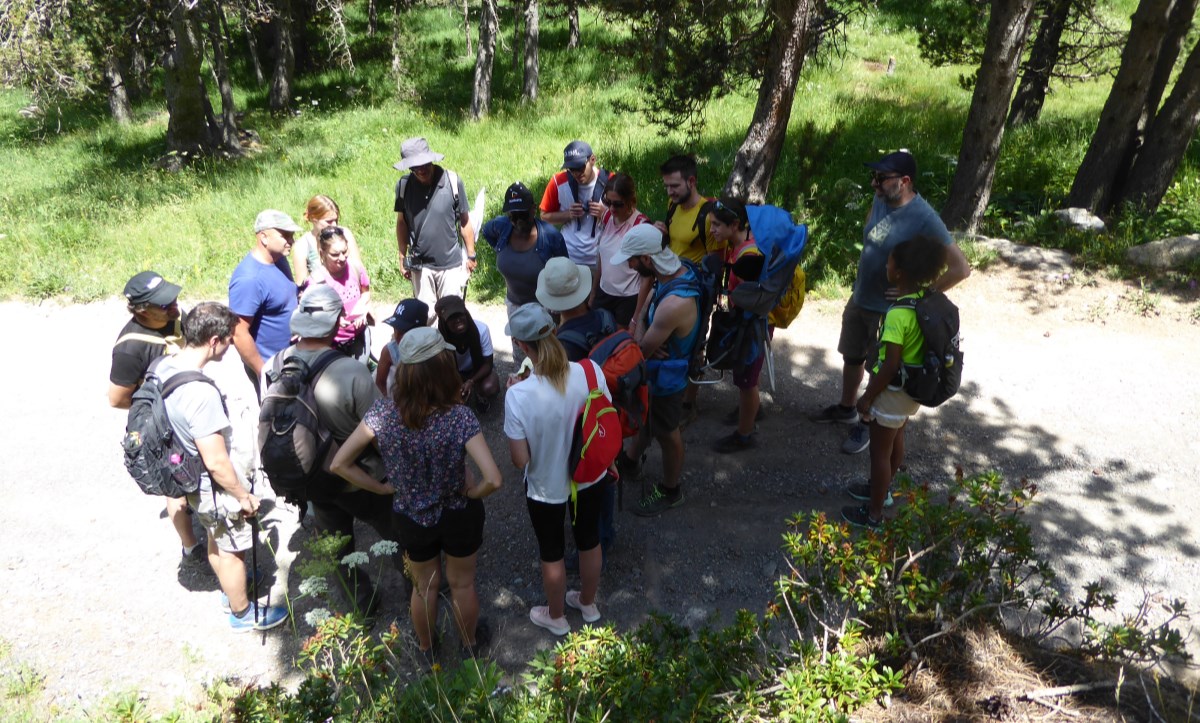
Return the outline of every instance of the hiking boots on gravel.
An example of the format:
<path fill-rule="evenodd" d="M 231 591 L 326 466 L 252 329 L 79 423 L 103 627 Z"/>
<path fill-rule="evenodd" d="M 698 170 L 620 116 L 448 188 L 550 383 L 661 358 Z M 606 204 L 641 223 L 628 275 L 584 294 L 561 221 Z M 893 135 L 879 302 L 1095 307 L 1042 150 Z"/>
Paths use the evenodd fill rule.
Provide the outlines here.
<path fill-rule="evenodd" d="M 672 491 L 667 491 L 656 483 L 647 495 L 640 500 L 638 504 L 633 510 L 634 514 L 643 517 L 657 517 L 667 510 L 682 505 L 683 501 L 683 496 L 679 487 Z"/>
<path fill-rule="evenodd" d="M 810 421 L 823 424 L 828 423 L 832 423 L 853 424 L 859 421 L 859 415 L 856 409 L 852 407 L 843 407 L 837 404 L 828 406 L 809 416 Z"/>
<path fill-rule="evenodd" d="M 720 454 L 726 454 L 753 449 L 757 447 L 757 442 L 756 435 L 752 434 L 743 437 L 736 432 L 730 434 L 717 440 L 712 446 L 713 451 Z"/>
<path fill-rule="evenodd" d="M 869 483 L 852 483 L 845 488 L 847 495 L 856 500 L 866 502 L 870 502 L 870 484 Z M 883 502 L 883 507 L 891 507 L 894 503 L 892 495 L 889 487 Z"/>
<path fill-rule="evenodd" d="M 841 516 L 843 520 L 854 526 L 872 530 L 880 530 L 883 522 L 882 518 L 878 519 L 872 519 L 869 514 L 867 504 L 859 506 L 844 506 L 841 511 Z"/>
<path fill-rule="evenodd" d="M 843 443 L 841 449 L 843 453 L 850 454 L 858 454 L 868 449 L 870 441 L 870 429 L 866 424 L 858 423 L 851 430 L 847 438 Z"/>

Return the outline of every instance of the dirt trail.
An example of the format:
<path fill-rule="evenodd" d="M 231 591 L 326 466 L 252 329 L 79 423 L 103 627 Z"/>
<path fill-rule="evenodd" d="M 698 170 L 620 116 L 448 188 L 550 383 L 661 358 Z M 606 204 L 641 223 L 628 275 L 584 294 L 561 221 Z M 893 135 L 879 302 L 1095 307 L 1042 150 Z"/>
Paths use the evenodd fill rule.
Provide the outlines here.
<path fill-rule="evenodd" d="M 1128 284 L 1101 280 L 1082 284 L 1001 266 L 978 273 L 952 295 L 962 308 L 966 356 L 964 392 L 944 408 L 920 415 L 910 428 L 909 467 L 916 478 L 940 484 L 960 465 L 968 473 L 991 468 L 1038 483 L 1041 500 L 1030 517 L 1039 544 L 1072 585 L 1104 577 L 1132 607 L 1144 588 L 1200 606 L 1200 499 L 1193 492 L 1200 456 L 1200 388 L 1187 373 L 1200 350 L 1196 292 L 1144 296 Z M 140 494 L 121 467 L 118 446 L 125 415 L 107 408 L 104 394 L 111 343 L 124 318 L 123 305 L 115 301 L 79 306 L 1 304 L 0 311 L 12 329 L 34 330 L 38 340 L 72 340 L 54 355 L 9 355 L 0 365 L 8 382 L 3 471 L 0 475 L 0 601 L 9 622 L 0 634 L 14 658 L 46 674 L 46 699 L 60 710 L 93 705 L 108 692 L 138 690 L 153 711 L 201 694 L 201 686 L 212 679 L 294 680 L 293 660 L 307 625 L 266 635 L 230 636 L 212 577 L 178 572 L 177 545 L 158 501 Z M 866 474 L 867 457 L 839 453 L 843 430 L 810 424 L 803 413 L 832 400 L 840 366 L 834 351 L 841 301 L 811 301 L 794 327 L 776 336 L 777 391 L 769 395 L 755 454 L 715 456 L 706 445 L 726 432 L 719 419 L 737 402 L 729 384 L 704 390 L 701 419 L 686 431 L 685 506 L 655 521 L 619 514 L 619 543 L 602 583 L 600 605 L 604 620 L 631 629 L 654 607 L 693 625 L 714 616 L 726 621 L 739 606 L 761 611 L 770 596 L 769 580 L 783 566 L 778 542 L 784 519 L 795 510 L 816 508 L 835 513 L 844 502 L 839 487 Z M 480 598 L 497 634 L 492 656 L 511 672 L 553 640 L 526 620 L 527 608 L 542 601 L 534 544 L 519 483 L 504 450 L 500 405 L 483 419 L 494 453 L 506 471 L 506 488 L 487 501 L 488 520 L 479 573 Z M 279 569 L 265 561 L 276 598 L 300 582 L 287 571 L 307 535 L 282 508 L 271 516 Z M 385 576 L 383 618 L 406 620 L 395 573 Z M 482 311 L 496 338 L 502 373 L 508 370 L 509 350 L 498 306 Z M 652 452 L 646 480 L 658 478 L 658 456 Z"/>

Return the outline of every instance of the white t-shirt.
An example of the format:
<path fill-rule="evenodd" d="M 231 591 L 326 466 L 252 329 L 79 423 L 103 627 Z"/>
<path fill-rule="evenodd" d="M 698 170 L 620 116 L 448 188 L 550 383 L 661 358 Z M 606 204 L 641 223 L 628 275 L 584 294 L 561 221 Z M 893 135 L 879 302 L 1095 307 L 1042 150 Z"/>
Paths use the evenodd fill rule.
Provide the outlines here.
<path fill-rule="evenodd" d="M 565 396 L 559 393 L 550 381 L 535 374 L 509 388 L 506 394 L 504 432 L 510 440 L 527 440 L 530 450 L 530 460 L 525 470 L 528 498 L 550 504 L 560 504 L 568 501 L 570 496 L 568 457 L 579 411 L 589 392 L 584 370 L 579 364 L 571 362 Z M 595 363 L 588 360 L 595 370 L 598 384 L 606 396 L 611 399 L 603 374 Z"/>
<path fill-rule="evenodd" d="M 475 320 L 474 321 L 479 333 L 481 345 L 481 352 L 484 357 L 495 355 L 489 329 L 483 321 Z M 464 353 L 456 353 L 457 365 L 459 372 L 466 372 L 472 370 L 473 366 L 473 361 L 469 348 Z"/>

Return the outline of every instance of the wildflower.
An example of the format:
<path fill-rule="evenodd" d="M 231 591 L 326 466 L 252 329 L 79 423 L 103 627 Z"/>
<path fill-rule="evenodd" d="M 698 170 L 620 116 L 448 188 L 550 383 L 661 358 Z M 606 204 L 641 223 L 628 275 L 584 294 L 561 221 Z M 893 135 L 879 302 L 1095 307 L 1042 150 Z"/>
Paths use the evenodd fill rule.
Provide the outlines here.
<path fill-rule="evenodd" d="M 378 557 L 383 556 L 389 556 L 398 552 L 399 547 L 397 542 L 389 540 L 380 540 L 371 546 L 370 550 L 372 554 Z"/>
<path fill-rule="evenodd" d="M 307 577 L 300 583 L 299 590 L 301 595 L 312 596 L 323 594 L 328 592 L 328 584 L 327 580 L 321 577 Z"/>
<path fill-rule="evenodd" d="M 367 554 L 363 552 L 355 551 L 342 558 L 341 563 L 353 569 L 354 568 L 360 565 L 365 565 L 369 562 L 369 558 Z"/>
<path fill-rule="evenodd" d="M 330 611 L 325 608 L 317 608 L 305 614 L 305 620 L 307 624 L 315 628 L 327 620 L 331 617 Z"/>

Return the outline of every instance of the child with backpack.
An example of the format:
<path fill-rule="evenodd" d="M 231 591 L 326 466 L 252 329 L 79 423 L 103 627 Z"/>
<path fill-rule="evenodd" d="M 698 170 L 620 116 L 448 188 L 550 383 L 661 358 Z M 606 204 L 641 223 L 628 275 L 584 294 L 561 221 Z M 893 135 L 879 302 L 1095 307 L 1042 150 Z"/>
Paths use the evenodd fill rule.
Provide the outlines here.
<path fill-rule="evenodd" d="M 851 484 L 847 489 L 848 495 L 864 504 L 842 507 L 841 517 L 852 525 L 878 530 L 882 523 L 883 508 L 892 504 L 890 485 L 904 458 L 905 427 L 908 419 L 921 405 L 907 394 L 902 383 L 901 372 L 905 365 L 920 366 L 924 355 L 925 339 L 919 326 L 916 311 L 907 300 L 920 298 L 929 292 L 925 288 L 940 275 L 946 263 L 946 248 L 940 240 L 923 234 L 895 246 L 888 258 L 886 270 L 888 282 L 894 290 L 894 301 L 887 311 L 880 334 L 878 360 L 871 372 L 869 383 L 857 402 L 857 411 L 869 425 L 870 474 L 869 483 Z"/>

